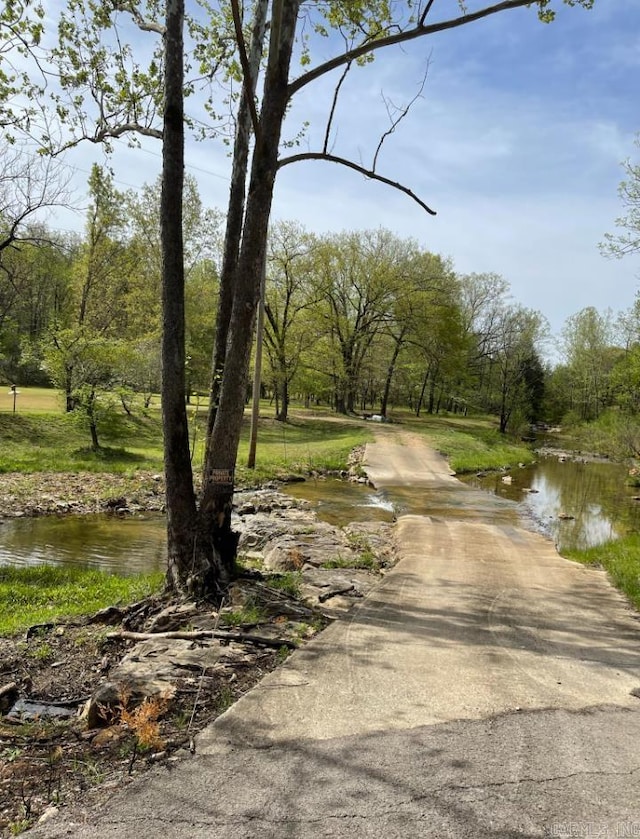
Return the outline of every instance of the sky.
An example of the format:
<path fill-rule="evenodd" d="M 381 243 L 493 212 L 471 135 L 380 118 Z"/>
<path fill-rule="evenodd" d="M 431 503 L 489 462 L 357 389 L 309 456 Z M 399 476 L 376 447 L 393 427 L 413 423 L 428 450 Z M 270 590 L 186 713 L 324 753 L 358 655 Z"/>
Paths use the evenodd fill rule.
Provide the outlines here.
<path fill-rule="evenodd" d="M 451 259 L 458 273 L 498 273 L 510 283 L 514 302 L 543 312 L 557 335 L 568 317 L 588 306 L 615 312 L 630 308 L 640 283 L 640 256 L 606 260 L 597 247 L 624 211 L 617 193 L 624 159 L 640 160 L 634 137 L 639 132 L 640 4 L 637 0 L 597 0 L 592 10 L 565 7 L 556 0 L 557 18 L 553 24 L 540 24 L 534 9 L 511 10 L 470 25 L 377 53 L 374 63 L 352 71 L 344 85 L 336 116 L 332 149 L 368 167 L 380 137 L 389 125 L 384 99 L 401 107 L 413 98 L 427 69 L 425 88 L 406 118 L 385 142 L 378 163 L 377 172 L 407 185 L 438 213 L 431 218 L 405 195 L 336 165 L 309 161 L 284 167 L 278 176 L 272 218 L 296 220 L 317 233 L 382 227 L 415 240 L 426 249 Z M 222 143 L 187 141 L 187 170 L 196 178 L 205 205 L 225 208 L 230 161 Z M 298 151 L 317 150 L 324 134 L 327 111 L 337 74 L 305 87 L 293 103 L 285 134 L 293 138 L 302 120 L 310 125 Z M 156 179 L 160 169 L 160 145 L 149 140 L 138 151 L 118 143 L 111 163 L 119 188 L 137 188 Z M 105 160 L 97 149 L 83 145 L 66 156 L 76 190 L 77 212 L 60 211 L 49 224 L 60 229 L 83 229 L 87 178 L 91 163 Z M 318 61 L 330 56 L 335 43 L 327 40 L 316 55 Z M 452 13 L 458 5 L 452 0 L 440 0 L 440 8 Z"/>

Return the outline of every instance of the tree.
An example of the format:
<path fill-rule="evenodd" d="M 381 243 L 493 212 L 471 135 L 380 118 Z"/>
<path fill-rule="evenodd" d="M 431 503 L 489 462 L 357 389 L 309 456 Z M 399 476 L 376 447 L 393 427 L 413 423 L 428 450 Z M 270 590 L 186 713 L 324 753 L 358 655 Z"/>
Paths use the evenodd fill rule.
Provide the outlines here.
<path fill-rule="evenodd" d="M 311 287 L 311 275 L 315 240 L 296 223 L 282 222 L 273 226 L 270 233 L 266 281 L 265 322 L 265 343 L 272 373 L 276 405 L 276 419 L 283 422 L 287 421 L 289 402 L 289 388 L 297 372 L 304 353 L 314 341 L 313 331 L 309 327 L 308 320 L 303 324 L 300 317 L 315 303 Z"/>
<path fill-rule="evenodd" d="M 377 153 L 369 166 L 358 164 L 330 151 L 336 99 L 348 68 L 368 63 L 377 51 L 472 23 L 495 14 L 534 4 L 542 21 L 554 18 L 549 0 L 508 0 L 467 12 L 461 2 L 454 17 L 434 19 L 434 2 L 389 4 L 386 0 L 314 3 L 291 0 L 257 0 L 251 25 L 243 21 L 238 0 L 218 3 L 208 24 L 192 19 L 188 24 L 189 36 L 195 40 L 194 59 L 204 79 L 240 81 L 242 93 L 234 103 L 236 131 L 225 250 L 221 273 L 220 294 L 203 483 L 198 505 L 192 488 L 185 420 L 176 400 L 178 389 L 184 390 L 183 328 L 184 306 L 177 300 L 184 290 L 177 254 L 180 244 L 175 228 L 163 227 L 163 236 L 172 235 L 172 269 L 168 272 L 169 252 L 165 253 L 165 281 L 171 273 L 170 294 L 165 283 L 163 320 L 170 337 L 171 351 L 165 346 L 164 384 L 167 479 L 177 483 L 168 500 L 169 519 L 181 527 L 169 527 L 169 552 L 175 572 L 171 578 L 175 588 L 198 595 L 210 592 L 231 575 L 236 543 L 230 524 L 236 458 L 244 405 L 252 332 L 266 253 L 269 218 L 277 173 L 282 167 L 306 160 L 321 160 L 343 166 L 401 190 L 428 212 L 433 212 L 410 188 L 376 172 Z M 59 27 L 63 41 L 54 52 L 62 88 L 56 104 L 67 126 L 78 133 L 68 142 L 77 142 L 80 135 L 97 143 L 133 130 L 162 138 L 165 147 L 177 136 L 176 114 L 183 111 L 169 92 L 183 79 L 182 40 L 177 37 L 177 23 L 182 24 L 182 9 L 169 0 L 165 27 L 153 21 L 154 5 L 73 0 Z M 284 119 L 297 93 L 335 70 L 344 71 L 329 111 L 323 148 L 297 154 L 281 154 Z M 164 65 L 158 61 L 159 44 L 146 70 L 131 60 L 132 50 L 120 36 L 110 38 L 104 33 L 128 14 L 141 29 L 164 36 Z M 314 66 L 311 59 L 312 38 L 338 33 L 330 43 L 340 45 L 332 57 Z M 175 166 L 164 165 L 162 186 L 179 201 L 179 181 Z M 302 73 L 292 78 L 290 66 L 298 36 L 303 65 Z M 569 5 L 593 6 L 594 0 L 563 0 Z M 164 127 L 158 127 L 156 114 L 163 105 Z M 262 73 L 257 72 L 263 45 L 266 57 Z M 161 79 L 166 83 L 164 101 L 160 94 Z M 43 142 L 51 144 L 50 132 L 44 131 Z M 172 153 L 165 148 L 164 163 L 168 164 Z M 180 47 L 180 61 L 171 58 Z M 270 8 L 268 33 L 264 25 Z M 195 81 L 185 87 L 193 91 Z"/>
<path fill-rule="evenodd" d="M 621 232 L 614 234 L 605 234 L 605 240 L 601 245 L 601 249 L 604 255 L 618 258 L 640 252 L 640 163 L 634 163 L 629 159 L 622 164 L 627 177 L 620 183 L 618 193 L 627 214 L 616 219 L 615 223 Z M 635 139 L 635 144 L 640 150 L 640 134 Z"/>
<path fill-rule="evenodd" d="M 69 173 L 65 174 L 58 162 L 46 156 L 40 156 L 33 152 L 4 144 L 0 149 L 0 267 L 4 251 L 21 241 L 38 242 L 37 234 L 43 232 L 43 228 L 34 224 L 34 216 L 44 210 L 69 203 L 67 187 L 70 177 Z"/>
<path fill-rule="evenodd" d="M 93 166 L 89 180 L 89 187 L 92 200 L 87 212 L 86 237 L 74 251 L 70 281 L 70 292 L 66 310 L 50 330 L 50 340 L 55 349 L 58 335 L 64 333 L 59 342 L 60 347 L 85 346 L 98 339 L 119 337 L 126 323 L 126 309 L 122 304 L 125 297 L 134 263 L 126 241 L 123 196 L 113 187 L 113 178 L 98 166 Z M 58 379 L 59 386 L 65 390 L 67 412 L 75 408 L 74 392 L 79 392 L 76 372 L 73 368 L 75 352 L 64 352 L 66 376 Z"/>
<path fill-rule="evenodd" d="M 48 384 L 40 368 L 39 346 L 44 336 L 63 316 L 70 298 L 70 268 L 73 243 L 56 237 L 57 241 L 43 226 L 33 229 L 26 229 L 24 240 L 3 252 L 0 274 L 0 350 L 4 356 L 4 365 L 7 377 L 22 384 Z"/>
<path fill-rule="evenodd" d="M 589 420 L 597 418 L 604 407 L 610 403 L 611 398 L 610 375 L 616 359 L 616 353 L 612 352 L 614 341 L 612 314 L 609 310 L 602 315 L 593 307 L 587 307 L 566 320 L 562 333 L 562 342 L 565 361 L 570 373 L 571 385 L 571 406 L 582 420 Z"/>
<path fill-rule="evenodd" d="M 324 237 L 316 250 L 317 295 L 324 300 L 327 325 L 336 347 L 338 362 L 335 385 L 335 407 L 339 413 L 351 413 L 355 410 L 358 385 L 365 360 L 374 339 L 390 319 L 395 292 L 399 285 L 404 243 L 387 230 L 348 233 Z"/>
<path fill-rule="evenodd" d="M 516 416 L 522 421 L 532 422 L 539 412 L 544 391 L 544 370 L 536 347 L 547 332 L 546 322 L 540 313 L 517 306 L 511 306 L 504 309 L 500 317 L 500 324 L 495 349 L 495 359 L 499 421 L 499 431 L 504 434 Z"/>
<path fill-rule="evenodd" d="M 194 178 L 186 173 L 184 181 L 183 210 L 182 214 L 185 287 L 185 332 L 187 364 L 187 398 L 194 388 L 204 391 L 208 389 L 212 346 L 213 342 L 221 246 L 222 215 L 219 211 L 204 207 Z M 130 248 L 135 251 L 135 269 L 130 278 L 126 297 L 123 302 L 126 309 L 128 334 L 149 344 L 155 339 L 159 350 L 160 340 L 162 269 L 162 252 L 160 210 L 162 181 L 159 177 L 153 185 L 145 184 L 139 192 L 130 191 L 125 195 Z"/>
<path fill-rule="evenodd" d="M 72 403 L 74 417 L 89 430 L 92 450 L 97 451 L 100 447 L 99 433 L 102 423 L 113 418 L 115 407 L 114 389 L 119 382 L 128 349 L 121 341 L 101 335 L 89 329 L 74 328 L 58 330 L 45 347 L 43 363 L 52 382 L 66 393 L 67 401 Z"/>

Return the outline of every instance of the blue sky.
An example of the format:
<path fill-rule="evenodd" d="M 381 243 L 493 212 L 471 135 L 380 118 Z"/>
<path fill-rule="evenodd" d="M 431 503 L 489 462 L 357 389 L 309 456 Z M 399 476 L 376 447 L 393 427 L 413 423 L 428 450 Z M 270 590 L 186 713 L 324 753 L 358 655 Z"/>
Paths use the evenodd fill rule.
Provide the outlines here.
<path fill-rule="evenodd" d="M 597 0 L 593 11 L 557 5 L 558 18 L 551 26 L 539 23 L 534 9 L 509 11 L 472 25 L 380 53 L 373 64 L 353 71 L 344 88 L 336 123 L 335 152 L 368 165 L 380 135 L 388 125 L 381 94 L 401 105 L 413 96 L 429 61 L 428 78 L 421 98 L 385 146 L 379 160 L 378 172 L 408 185 L 439 213 L 433 219 L 403 195 L 329 163 L 303 163 L 282 169 L 277 184 L 273 216 L 297 220 L 316 232 L 383 227 L 418 240 L 425 248 L 451 258 L 458 272 L 496 272 L 509 280 L 515 302 L 542 311 L 557 334 L 568 316 L 587 306 L 617 311 L 630 307 L 640 282 L 640 257 L 609 261 L 601 256 L 597 246 L 622 210 L 617 194 L 622 159 L 640 155 L 632 141 L 640 128 L 638 81 L 640 66 L 640 2 L 636 0 Z M 206 204 L 224 208 L 228 187 L 229 161 L 221 144 L 189 142 L 186 159 Z M 291 135 L 299 118 L 312 124 L 301 149 L 318 149 L 335 76 L 301 90 L 290 115 Z M 138 152 L 121 145 L 112 160 L 119 185 L 138 187 L 157 178 L 160 147 L 151 143 Z M 93 160 L 102 160 L 98 151 L 84 147 L 71 153 L 66 160 L 77 168 L 78 204 L 82 207 L 87 173 Z M 83 215 L 61 214 L 53 226 L 82 227 Z M 454 0 L 440 0 L 442 8 L 455 10 Z"/>

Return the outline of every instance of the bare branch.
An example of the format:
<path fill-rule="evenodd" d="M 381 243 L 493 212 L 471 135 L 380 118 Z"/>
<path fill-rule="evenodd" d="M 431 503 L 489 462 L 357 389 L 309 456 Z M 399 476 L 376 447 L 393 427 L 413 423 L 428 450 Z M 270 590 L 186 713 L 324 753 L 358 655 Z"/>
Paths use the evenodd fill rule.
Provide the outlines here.
<path fill-rule="evenodd" d="M 333 70 L 366 55 L 383 48 L 417 39 L 438 32 L 460 27 L 500 12 L 531 5 L 533 0 L 502 0 L 504 1 L 472 13 L 464 14 L 458 17 L 432 24 L 428 26 L 419 23 L 414 27 L 373 41 L 369 41 L 321 64 L 299 77 L 289 85 L 288 94 L 289 99 L 302 88 L 311 82 Z"/>
<path fill-rule="evenodd" d="M 428 1 L 420 17 L 418 25 L 421 27 L 424 26 L 427 17 L 433 5 L 434 0 L 428 0 Z"/>
<path fill-rule="evenodd" d="M 394 133 L 399 124 L 408 114 L 414 103 L 422 96 L 429 70 L 429 63 L 428 61 L 424 74 L 418 90 L 414 96 L 400 112 L 397 116 L 392 116 L 391 107 L 392 103 L 383 96 L 383 98 L 391 123 L 390 127 L 382 134 L 373 158 L 372 169 L 376 169 L 378 157 L 384 142 L 390 135 Z"/>
<path fill-rule="evenodd" d="M 385 177 L 350 160 L 337 156 L 323 152 L 307 152 L 281 159 L 278 163 L 278 169 L 290 164 L 307 160 L 318 160 L 330 162 L 345 166 L 361 174 L 370 179 L 378 181 L 394 188 L 408 196 L 429 214 L 434 216 L 438 214 L 419 198 L 412 190 L 398 182 Z"/>
<path fill-rule="evenodd" d="M 259 122 L 255 104 L 254 93 L 255 85 L 252 79 L 252 75 L 243 34 L 238 0 L 231 0 L 231 6 L 235 31 L 243 73 L 243 80 L 244 94 L 248 105 L 255 136 L 257 140 L 259 136 Z"/>
<path fill-rule="evenodd" d="M 25 238 L 23 232 L 25 222 L 39 212 L 58 206 L 66 206 L 69 200 L 68 187 L 71 175 L 63 173 L 60 164 L 46 157 L 26 152 L 3 150 L 0 154 L 0 220 L 2 227 L 0 234 L 0 253 Z"/>
<path fill-rule="evenodd" d="M 102 144 L 110 139 L 117 139 L 126 134 L 135 134 L 161 140 L 163 136 L 164 131 L 135 123 L 126 123 L 113 128 L 104 127 L 96 130 L 94 134 L 90 135 L 86 134 L 75 138 L 54 149 L 48 149 L 48 154 L 52 157 L 57 157 L 66 151 L 77 146 L 86 141 L 96 145 Z"/>
<path fill-rule="evenodd" d="M 348 62 L 345 67 L 341 76 L 335 88 L 333 99 L 327 123 L 323 147 L 323 152 L 327 154 L 331 128 L 340 91 L 341 88 L 352 65 L 352 62 Z"/>

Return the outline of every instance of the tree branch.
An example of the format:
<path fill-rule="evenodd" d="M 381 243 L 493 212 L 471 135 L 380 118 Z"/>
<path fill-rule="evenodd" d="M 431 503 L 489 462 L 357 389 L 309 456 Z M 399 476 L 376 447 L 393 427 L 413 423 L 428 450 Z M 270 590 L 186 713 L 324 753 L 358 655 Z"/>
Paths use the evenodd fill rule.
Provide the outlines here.
<path fill-rule="evenodd" d="M 368 169 L 345 158 L 322 152 L 307 152 L 298 154 L 282 159 L 278 162 L 278 170 L 290 164 L 307 160 L 318 160 L 330 162 L 345 166 L 361 174 L 370 179 L 378 181 L 394 188 L 408 196 L 429 214 L 434 216 L 438 214 L 419 198 L 412 190 L 398 182 L 385 177 L 370 169 Z"/>
<path fill-rule="evenodd" d="M 429 61 L 427 64 L 422 80 L 416 93 L 413 97 L 401 111 L 398 116 L 392 117 L 390 107 L 390 101 L 385 98 L 383 93 L 383 98 L 391 124 L 390 128 L 382 134 L 374 155 L 372 165 L 372 170 L 376 169 L 378 157 L 384 142 L 395 130 L 399 124 L 408 114 L 413 105 L 422 95 L 426 81 L 429 69 Z"/>
<path fill-rule="evenodd" d="M 428 1 L 420 17 L 418 25 L 421 27 L 424 26 L 425 21 L 433 5 L 434 0 L 428 0 Z"/>
<path fill-rule="evenodd" d="M 243 71 L 243 81 L 244 93 L 249 108 L 254 134 L 257 140 L 259 137 L 259 122 L 255 104 L 254 94 L 255 86 L 253 82 L 242 29 L 238 0 L 231 0 L 231 6 L 235 31 L 239 52 L 239 56 Z"/>
<path fill-rule="evenodd" d="M 346 65 L 340 78 L 335 88 L 333 99 L 327 123 L 323 147 L 323 152 L 327 154 L 331 128 L 341 87 L 345 80 L 348 73 L 353 63 L 350 60 Z"/>
<path fill-rule="evenodd" d="M 318 78 L 347 63 L 386 47 L 403 43 L 445 30 L 456 28 L 498 13 L 504 11 L 532 5 L 533 0 L 504 0 L 499 3 L 474 12 L 427 26 L 419 23 L 414 27 L 373 41 L 365 43 L 327 61 L 299 77 L 289 85 L 288 92 L 289 99 L 303 87 Z M 426 16 L 422 13 L 421 20 Z"/>

